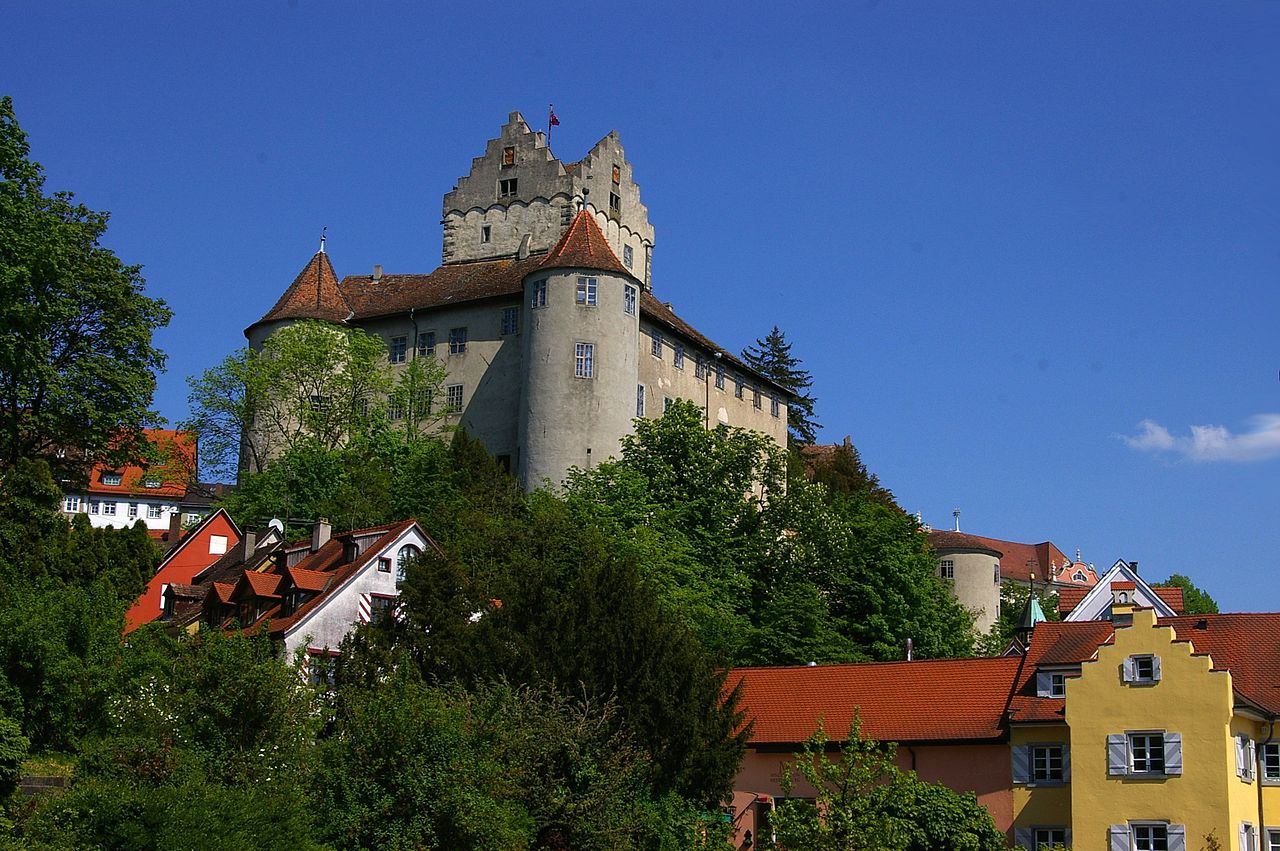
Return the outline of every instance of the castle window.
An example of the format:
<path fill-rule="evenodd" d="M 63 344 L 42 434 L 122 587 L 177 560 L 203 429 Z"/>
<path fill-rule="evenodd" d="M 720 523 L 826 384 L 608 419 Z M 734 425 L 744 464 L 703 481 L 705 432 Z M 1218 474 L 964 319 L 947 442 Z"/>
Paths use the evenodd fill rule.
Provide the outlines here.
<path fill-rule="evenodd" d="M 499 197 L 512 197 L 517 194 L 518 182 L 516 178 L 508 178 L 499 181 Z"/>
<path fill-rule="evenodd" d="M 776 418 L 780 417 L 780 404 L 779 399 L 775 396 L 771 396 L 771 404 L 770 408 L 772 417 Z"/>
<path fill-rule="evenodd" d="M 753 407 L 756 409 L 762 409 L 762 396 L 761 391 L 757 388 L 753 388 Z"/>
<path fill-rule="evenodd" d="M 624 313 L 627 315 L 635 315 L 637 302 L 638 291 L 636 287 L 631 285 L 624 285 Z"/>
<path fill-rule="evenodd" d="M 594 344 L 580 342 L 575 344 L 575 378 L 592 378 L 594 373 Z"/>
<path fill-rule="evenodd" d="M 535 309 L 545 307 L 547 303 L 547 280 L 535 281 L 531 289 L 531 295 L 530 306 Z"/>
<path fill-rule="evenodd" d="M 637 386 L 636 407 L 636 417 L 641 417 L 645 416 L 645 387 L 642 383 Z"/>
<path fill-rule="evenodd" d="M 434 355 L 436 343 L 436 331 L 427 331 L 420 335 L 417 342 L 417 353 L 419 357 L 424 357 L 428 355 Z"/>
<path fill-rule="evenodd" d="M 611 192 L 609 198 L 609 205 L 611 213 L 616 214 L 620 214 L 621 208 L 621 200 L 619 194 Z"/>
<path fill-rule="evenodd" d="M 1000 571 L 1000 567 L 997 561 L 993 566 L 993 582 L 996 584 L 1000 584 L 1001 580 Z"/>
<path fill-rule="evenodd" d="M 501 325 L 501 335 L 512 335 L 518 332 L 519 307 L 508 307 L 503 309 Z"/>
<path fill-rule="evenodd" d="M 704 379 L 706 372 L 706 365 L 702 356 L 698 355 L 695 360 L 695 379 Z"/>
<path fill-rule="evenodd" d="M 480 240 L 483 245 L 491 242 L 491 226 L 486 224 L 481 226 L 481 238 Z"/>
<path fill-rule="evenodd" d="M 950 560 L 942 560 L 939 565 L 939 569 L 941 578 L 949 580 L 954 580 L 954 561 Z"/>
<path fill-rule="evenodd" d="M 447 396 L 447 411 L 456 412 L 461 410 L 463 406 L 463 385 L 459 384 L 455 384 L 446 386 Z"/>
<path fill-rule="evenodd" d="M 77 496 L 67 496 L 64 501 L 64 511 L 68 513 L 77 513 L 80 508 L 80 498 Z"/>
<path fill-rule="evenodd" d="M 389 342 L 388 357 L 390 363 L 404 363 L 406 359 L 407 343 L 407 336 L 399 336 L 391 337 Z"/>
<path fill-rule="evenodd" d="M 403 400 L 399 399 L 395 399 L 388 402 L 387 414 L 390 421 L 397 422 L 403 419 L 405 415 L 405 405 Z"/>
<path fill-rule="evenodd" d="M 148 504 L 146 513 L 147 519 L 160 519 L 162 515 L 162 506 L 158 504 Z"/>
<path fill-rule="evenodd" d="M 683 345 L 676 345 L 674 348 L 674 352 L 673 363 L 676 369 L 680 369 L 683 370 L 684 366 L 685 353 Z"/>
<path fill-rule="evenodd" d="M 577 304 L 588 306 L 596 306 L 597 302 L 597 279 L 593 277 L 581 277 L 577 278 L 576 299 Z"/>
<path fill-rule="evenodd" d="M 735 380 L 735 398 L 742 399 L 744 395 L 745 383 L 740 377 Z"/>
<path fill-rule="evenodd" d="M 622 259 L 624 264 L 628 269 L 632 268 L 634 255 L 632 247 L 629 245 L 623 245 L 623 255 Z"/>
<path fill-rule="evenodd" d="M 449 353 L 452 355 L 464 354 L 466 351 L 468 332 L 466 327 L 450 328 L 449 335 Z"/>
<path fill-rule="evenodd" d="M 105 486 L 117 486 L 121 484 L 122 478 L 121 473 L 103 473 L 101 476 L 101 484 Z"/>
<path fill-rule="evenodd" d="M 723 366 L 717 362 L 716 370 L 715 385 L 718 390 L 725 390 L 725 374 Z"/>
<path fill-rule="evenodd" d="M 505 167 L 513 166 L 515 163 L 515 146 L 506 146 L 503 148 L 502 159 L 502 165 Z"/>
<path fill-rule="evenodd" d="M 674 403 L 674 399 L 671 397 L 664 397 L 664 414 L 671 408 Z"/>
<path fill-rule="evenodd" d="M 660 332 L 655 331 L 652 333 L 651 348 L 651 353 L 654 357 L 661 358 L 662 356 L 662 336 Z"/>
<path fill-rule="evenodd" d="M 617 163 L 612 166 L 612 183 L 616 185 L 620 184 L 621 169 Z"/>

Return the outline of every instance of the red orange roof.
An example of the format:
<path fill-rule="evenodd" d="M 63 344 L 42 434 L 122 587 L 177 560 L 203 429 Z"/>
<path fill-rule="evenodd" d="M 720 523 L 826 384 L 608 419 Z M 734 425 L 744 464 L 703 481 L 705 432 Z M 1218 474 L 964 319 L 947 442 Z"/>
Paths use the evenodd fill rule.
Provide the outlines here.
<path fill-rule="evenodd" d="M 336 275 L 326 253 L 320 250 L 307 263 L 273 308 L 258 321 L 263 322 L 290 319 L 314 319 L 340 323 L 345 322 L 351 311 L 340 291 Z"/>
<path fill-rule="evenodd" d="M 1152 589 L 1160 599 L 1176 613 L 1180 615 L 1184 612 L 1185 606 L 1183 588 L 1175 586 L 1153 586 Z"/>
<path fill-rule="evenodd" d="M 153 459 L 146 465 L 127 465 L 120 468 L 98 464 L 91 471 L 86 491 L 91 494 L 149 497 L 182 497 L 195 480 L 196 464 L 196 436 L 190 432 L 167 429 L 145 429 L 144 434 L 152 449 Z M 103 476 L 119 476 L 119 484 L 105 484 Z M 145 487 L 146 483 L 153 479 L 159 487 Z"/>
<path fill-rule="evenodd" d="M 619 260 L 601 231 L 592 212 L 583 207 L 576 215 L 557 244 L 550 251 L 540 265 L 541 269 L 580 268 L 612 272 L 629 277 L 635 277 Z"/>
<path fill-rule="evenodd" d="M 319 591 L 323 589 L 333 574 L 315 570 L 294 567 L 287 569 L 287 573 L 294 586 L 309 591 Z"/>
<path fill-rule="evenodd" d="M 1003 557 L 1003 552 L 991 546 L 989 540 L 957 531 L 941 530 L 931 530 L 928 534 L 928 540 L 931 546 L 938 550 L 979 550 Z"/>
<path fill-rule="evenodd" d="M 1075 609 L 1084 598 L 1089 593 L 1090 589 L 1086 588 L 1063 588 L 1057 591 L 1058 597 L 1058 611 L 1060 615 L 1065 616 Z"/>
<path fill-rule="evenodd" d="M 1246 613 L 1193 615 L 1158 619 L 1160 625 L 1172 626 L 1178 639 L 1190 641 L 1196 653 L 1208 653 L 1212 658 L 1215 670 L 1231 670 L 1234 692 L 1269 712 L 1280 712 L 1280 613 Z"/>
<path fill-rule="evenodd" d="M 825 732 L 832 741 L 843 741 L 848 735 L 855 711 L 860 715 L 864 735 L 878 740 L 903 742 L 989 740 L 1001 738 L 1005 707 L 1022 659 L 1013 657 L 774 668 L 740 668 L 729 671 L 726 688 L 742 683 L 741 707 L 752 725 L 750 744 L 793 744 L 805 741 L 823 718 Z"/>

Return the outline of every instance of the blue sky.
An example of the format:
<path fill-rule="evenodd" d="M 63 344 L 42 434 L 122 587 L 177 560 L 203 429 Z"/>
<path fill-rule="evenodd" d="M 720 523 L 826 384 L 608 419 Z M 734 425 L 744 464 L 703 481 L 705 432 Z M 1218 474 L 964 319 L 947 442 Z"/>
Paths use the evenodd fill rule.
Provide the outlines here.
<path fill-rule="evenodd" d="M 176 312 L 158 342 L 171 355 L 155 403 L 173 421 L 186 416 L 185 380 L 243 344 L 243 329 L 268 309 L 315 249 L 323 226 L 338 274 L 430 271 L 440 262 L 440 201 L 514 109 L 539 127 L 552 101 L 561 120 L 551 143 L 559 158 L 575 161 L 612 128 L 619 132 L 656 229 L 654 291 L 711 336 L 736 350 L 780 324 L 813 374 L 826 441 L 849 436 L 904 507 L 945 528 L 959 506 L 964 530 L 1027 543 L 1047 540 L 1104 568 L 1118 558 L 1137 559 L 1150 580 L 1185 572 L 1232 611 L 1280 609 L 1280 50 L 1280 2 L 712 3 L 631 5 L 257 2 L 251 3 L 11 3 L 0 77 L 50 183 L 113 215 L 107 241 Z"/>

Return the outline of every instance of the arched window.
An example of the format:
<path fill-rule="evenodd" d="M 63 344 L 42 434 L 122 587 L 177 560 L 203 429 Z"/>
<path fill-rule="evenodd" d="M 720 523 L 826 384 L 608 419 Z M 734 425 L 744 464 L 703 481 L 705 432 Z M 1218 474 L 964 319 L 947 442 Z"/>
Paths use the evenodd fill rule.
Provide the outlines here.
<path fill-rule="evenodd" d="M 397 586 L 405 580 L 406 574 L 406 566 L 408 562 L 418 557 L 421 552 L 420 548 L 412 544 L 406 544 L 399 549 L 397 557 L 396 582 Z"/>

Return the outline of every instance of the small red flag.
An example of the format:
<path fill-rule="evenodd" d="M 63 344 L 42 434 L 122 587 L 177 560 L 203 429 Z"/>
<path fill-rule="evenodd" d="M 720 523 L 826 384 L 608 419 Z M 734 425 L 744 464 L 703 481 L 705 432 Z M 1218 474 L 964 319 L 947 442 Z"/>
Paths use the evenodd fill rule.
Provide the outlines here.
<path fill-rule="evenodd" d="M 553 111 L 549 113 L 549 126 L 557 126 L 561 123 L 558 118 Z"/>

